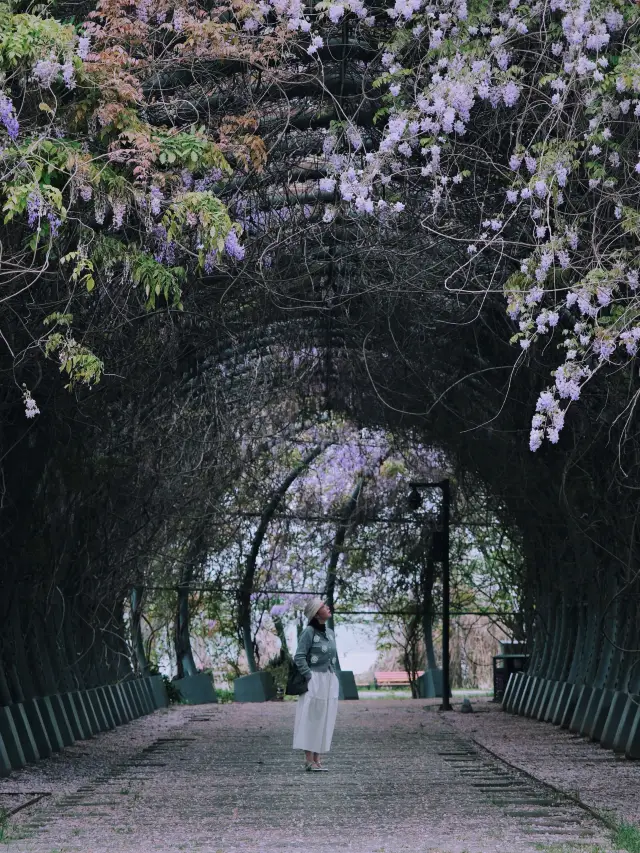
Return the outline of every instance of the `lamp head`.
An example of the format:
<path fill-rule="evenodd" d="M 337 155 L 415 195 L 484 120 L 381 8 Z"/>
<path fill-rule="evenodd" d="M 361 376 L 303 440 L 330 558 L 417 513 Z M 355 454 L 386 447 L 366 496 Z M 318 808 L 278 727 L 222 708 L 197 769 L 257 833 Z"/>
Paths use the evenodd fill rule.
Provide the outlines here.
<path fill-rule="evenodd" d="M 419 509 L 422 504 L 423 500 L 421 495 L 416 487 L 412 485 L 411 491 L 407 499 L 407 503 L 411 511 L 415 511 Z"/>

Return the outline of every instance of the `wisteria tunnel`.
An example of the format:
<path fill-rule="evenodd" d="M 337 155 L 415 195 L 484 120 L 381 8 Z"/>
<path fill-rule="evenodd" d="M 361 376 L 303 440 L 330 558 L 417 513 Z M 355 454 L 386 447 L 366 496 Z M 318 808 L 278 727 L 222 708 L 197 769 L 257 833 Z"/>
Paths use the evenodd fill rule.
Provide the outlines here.
<path fill-rule="evenodd" d="M 507 711 L 562 725 L 631 758 L 640 758 L 640 648 L 638 374 L 634 343 L 637 220 L 618 234 L 619 210 L 574 150 L 564 181 L 565 212 L 547 192 L 560 168 L 540 147 L 550 125 L 544 101 L 483 98 L 477 79 L 467 107 L 454 104 L 457 131 L 448 129 L 431 90 L 418 129 L 410 130 L 415 104 L 401 108 L 394 99 L 407 79 L 392 63 L 403 61 L 437 88 L 446 75 L 465 80 L 467 55 L 425 46 L 398 23 L 413 13 L 372 6 L 367 30 L 359 3 L 341 4 L 341 13 L 308 12 L 316 36 L 290 25 L 294 4 L 265 4 L 260 14 L 218 4 L 159 3 L 164 28 L 151 26 L 147 3 L 55 4 L 55 18 L 37 17 L 22 3 L 2 13 L 8 31 L 32 31 L 33 50 L 10 60 L 3 42 L 0 108 L 4 110 L 1 192 L 11 214 L 0 227 L 2 291 L 0 305 L 0 767 L 4 773 L 167 704 L 164 680 L 148 665 L 142 629 L 153 590 L 171 614 L 177 676 L 196 675 L 189 637 L 190 597 L 210 560 L 237 536 L 238 496 L 250 471 L 260 501 L 246 500 L 255 520 L 230 601 L 234 635 L 254 672 L 252 605 L 262 537 L 294 477 L 335 440 L 332 423 L 391 437 L 404 447 L 436 448 L 459 512 L 464 488 L 487 495 L 494 515 L 518 540 L 522 555 L 518 619 L 531 656 L 528 671 L 511 678 L 503 703 Z M 624 174 L 616 185 L 621 211 L 637 205 L 637 130 L 619 102 L 637 77 L 607 90 L 611 130 Z M 499 2 L 495 18 L 524 57 L 514 81 L 550 74 L 558 52 L 546 51 L 541 25 L 512 33 Z M 522 205 L 538 193 L 553 234 L 567 228 L 547 252 L 540 212 L 505 214 L 505 189 L 517 180 Z M 93 52 L 79 44 L 73 68 L 81 85 L 64 89 L 70 15 L 87 23 Z M 580 362 L 585 388 L 550 426 L 563 375 Z M 594 100 L 576 97 L 556 135 L 587 133 Z M 595 316 L 601 324 L 563 366 L 558 357 Z M 289 481 L 269 467 L 282 448 L 296 448 Z M 415 14 L 461 16 L 458 3 L 416 4 Z M 35 62 L 44 43 L 58 58 L 46 86 Z M 557 267 L 543 320 L 533 285 L 545 279 Z M 508 158 L 538 151 L 524 178 L 514 178 Z M 485 48 L 490 87 L 504 70 L 495 45 Z M 638 38 L 636 6 L 625 4 L 627 43 Z M 613 328 L 627 354 L 600 356 Z M 588 277 L 597 265 L 615 267 L 616 283 Z M 595 10 L 592 30 L 623 39 Z M 562 262 L 574 228 L 581 235 L 568 269 Z M 536 40 L 545 69 L 528 60 L 527 37 Z M 114 61 L 123 20 L 132 35 Z M 356 489 L 345 512 L 367 511 Z M 104 82 L 117 64 L 119 95 Z M 567 1 L 544 13 L 554 16 L 575 5 Z M 340 587 L 320 588 L 340 604 Z M 342 551 L 338 522 L 333 570 Z M 580 299 L 597 307 L 577 317 Z M 578 71 L 566 86 L 584 85 Z"/>

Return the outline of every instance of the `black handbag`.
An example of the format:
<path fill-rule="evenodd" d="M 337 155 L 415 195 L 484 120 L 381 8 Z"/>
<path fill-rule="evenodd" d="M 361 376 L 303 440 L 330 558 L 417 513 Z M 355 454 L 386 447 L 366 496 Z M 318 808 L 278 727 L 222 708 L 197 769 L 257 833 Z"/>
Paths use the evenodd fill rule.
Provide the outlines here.
<path fill-rule="evenodd" d="M 289 695 L 297 696 L 302 695 L 308 691 L 308 682 L 304 676 L 297 667 L 292 659 L 289 663 L 289 669 L 287 683 L 285 693 Z"/>

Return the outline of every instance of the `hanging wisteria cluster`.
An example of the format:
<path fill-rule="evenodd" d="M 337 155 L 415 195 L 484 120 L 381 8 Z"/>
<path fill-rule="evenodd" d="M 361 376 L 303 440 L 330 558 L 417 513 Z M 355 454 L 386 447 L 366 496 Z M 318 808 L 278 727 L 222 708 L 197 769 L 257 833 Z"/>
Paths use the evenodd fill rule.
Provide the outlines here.
<path fill-rule="evenodd" d="M 331 436 L 333 441 L 310 466 L 308 471 L 293 483 L 288 494 L 288 511 L 317 521 L 325 518 L 330 530 L 337 527 L 341 516 L 348 519 L 349 501 L 356 494 L 361 517 L 382 519 L 405 511 L 405 503 L 411 479 L 438 481 L 452 464 L 439 448 L 416 444 L 408 448 L 397 445 L 392 436 L 379 429 L 359 429 L 351 424 L 333 420 L 304 432 L 296 449 L 298 455 L 303 455 L 311 437 L 314 441 Z M 292 554 L 290 545 L 280 531 L 275 530 L 268 547 L 269 583 L 275 590 L 293 581 L 299 589 L 303 584 L 305 558 L 309 561 L 310 555 L 296 551 Z M 294 592 L 278 596 L 270 611 L 272 616 L 281 618 L 286 614 L 303 609 L 308 597 Z M 323 570 L 329 556 L 314 542 L 306 545 L 310 553 L 318 552 Z"/>
<path fill-rule="evenodd" d="M 477 230 L 464 229 L 459 240 L 466 245 L 466 260 L 454 261 L 445 286 L 454 291 L 477 270 L 506 261 L 513 273 L 494 277 L 486 290 L 503 287 L 514 336 L 525 357 L 551 340 L 558 353 L 552 384 L 540 394 L 532 422 L 530 445 L 535 452 L 545 439 L 557 443 L 568 406 L 579 398 L 585 386 L 602 367 L 623 365 L 635 357 L 640 342 L 637 239 L 640 233 L 637 198 L 640 187 L 640 76 L 638 6 L 621 0 L 558 0 L 486 2 L 459 0 L 397 0 L 385 13 L 394 26 L 390 33 L 379 15 L 370 14 L 365 5 L 334 2 L 317 4 L 313 18 L 305 18 L 299 5 L 282 3 L 275 8 L 293 30 L 310 34 L 309 54 L 317 54 L 327 40 L 326 25 L 342 22 L 355 39 L 360 28 L 372 26 L 385 40 L 377 85 L 384 93 L 377 120 L 383 131 L 377 144 L 364 145 L 366 130 L 347 120 L 327 134 L 323 151 L 326 174 L 319 182 L 320 191 L 336 192 L 334 201 L 326 207 L 326 221 L 332 221 L 340 205 L 371 219 L 418 212 L 427 229 L 442 233 L 457 219 L 457 201 L 476 207 Z"/>
<path fill-rule="evenodd" d="M 478 231 L 468 237 L 466 268 L 472 270 L 483 258 L 507 257 L 517 268 L 504 284 L 508 314 L 515 326 L 513 339 L 525 353 L 552 340 L 559 354 L 553 384 L 540 394 L 532 422 L 530 446 L 535 452 L 545 438 L 557 443 L 568 405 L 579 398 L 584 386 L 602 366 L 623 364 L 635 356 L 640 336 L 638 320 L 638 118 L 640 114 L 640 65 L 638 61 L 638 9 L 632 4 L 558 0 L 528 4 L 512 0 L 507 4 L 437 3 L 401 15 L 403 36 L 408 26 L 423 49 L 424 62 L 416 68 L 411 62 L 420 50 L 399 37 L 386 56 L 393 107 L 382 144 L 363 171 L 363 194 L 371 196 L 378 185 L 417 168 L 412 161 L 421 157 L 420 172 L 432 204 L 432 221 L 446 216 L 461 183 L 474 181 L 478 172 L 489 173 L 490 192 L 478 198 Z M 486 105 L 496 112 L 495 148 L 485 139 L 482 159 L 478 161 L 479 115 L 486 116 Z M 500 145 L 498 134 L 511 142 Z"/>
<path fill-rule="evenodd" d="M 640 337 L 638 286 L 638 258 L 640 170 L 638 132 L 640 109 L 639 9 L 630 3 L 589 0 L 550 0 L 546 2 L 468 3 L 463 0 L 408 3 L 398 0 L 388 13 L 397 26 L 382 56 L 388 115 L 380 145 L 362 155 L 343 145 L 344 154 L 333 154 L 338 140 L 327 140 L 328 165 L 343 201 L 372 216 L 395 197 L 395 210 L 402 210 L 407 192 L 431 229 L 445 231 L 447 222 L 455 221 L 457 199 L 477 206 L 477 232 L 462 233 L 468 259 L 455 263 L 446 284 L 451 290 L 481 265 L 507 259 L 514 272 L 502 283 L 514 329 L 513 341 L 526 353 L 551 341 L 559 353 L 552 384 L 539 395 L 529 443 L 534 452 L 545 439 L 557 443 L 567 408 L 601 367 L 624 364 L 635 357 Z M 467 185 L 483 187 L 478 195 L 470 195 Z"/>
<path fill-rule="evenodd" d="M 625 365 L 635 357 L 640 339 L 637 242 L 640 231 L 637 197 L 640 186 L 640 76 L 638 6 L 622 0 L 396 0 L 383 10 L 360 0 L 322 0 L 311 8 L 297 0 L 248 0 L 224 14 L 192 3 L 104 0 L 79 31 L 54 19 L 26 14 L 5 15 L 0 51 L 1 190 L 5 220 L 25 219 L 31 231 L 30 248 L 47 253 L 72 230 L 73 279 L 91 290 L 99 279 L 117 277 L 141 288 L 150 307 L 162 299 L 179 308 L 188 272 L 210 274 L 226 264 L 243 262 L 249 245 L 240 238 L 260 239 L 300 219 L 330 228 L 342 217 L 359 217 L 376 241 L 379 223 L 445 237 L 452 247 L 450 271 L 442 285 L 451 291 L 503 292 L 520 360 L 532 359 L 540 348 L 556 352 L 551 383 L 540 393 L 532 423 L 530 449 L 558 440 L 568 408 L 600 369 Z M 266 158 L 255 115 L 233 116 L 184 130 L 146 120 L 162 89 L 158 50 L 171 62 L 235 62 L 290 77 L 293 52 L 306 57 L 303 71 L 321 80 L 337 33 L 357 45 L 377 45 L 372 97 L 377 107 L 373 128 L 358 124 L 359 110 L 346 111 L 326 129 L 322 151 L 316 163 L 315 203 L 251 207 L 240 193 L 231 209 L 221 200 L 242 169 L 258 174 Z M 16 95 L 24 79 L 41 102 L 34 113 Z M 265 271 L 273 264 L 273 251 L 259 256 L 258 266 Z"/>
<path fill-rule="evenodd" d="M 251 60 L 251 47 L 227 43 L 234 26 L 209 19 L 208 24 L 195 9 L 179 9 L 172 3 L 136 4 L 123 0 L 104 0 L 79 28 L 42 14 L 14 13 L 9 4 L 0 4 L 0 201 L 4 222 L 19 241 L 24 223 L 33 270 L 59 273 L 70 285 L 69 298 L 84 303 L 88 292 L 123 284 L 151 310 L 163 304 L 180 309 L 186 276 L 228 268 L 244 260 L 241 225 L 234 222 L 219 194 L 230 179 L 264 163 L 264 147 L 253 131 L 256 120 L 239 117 L 221 126 L 192 125 L 184 130 L 148 121 L 146 102 L 154 100 L 145 83 L 167 63 L 155 61 L 161 46 L 164 56 L 185 61 L 208 50 L 212 56 Z M 57 357 L 69 341 L 72 313 L 67 310 L 63 324 L 57 314 L 44 319 L 50 330 L 32 329 L 33 342 L 45 355 Z M 100 380 L 101 371 L 81 373 L 77 359 L 59 358 L 72 379 L 92 384 Z M 7 241 L 3 258 L 14 247 L 17 293 L 21 274 L 30 274 L 20 245 Z M 39 411 L 34 404 L 27 412 L 31 418 Z"/>

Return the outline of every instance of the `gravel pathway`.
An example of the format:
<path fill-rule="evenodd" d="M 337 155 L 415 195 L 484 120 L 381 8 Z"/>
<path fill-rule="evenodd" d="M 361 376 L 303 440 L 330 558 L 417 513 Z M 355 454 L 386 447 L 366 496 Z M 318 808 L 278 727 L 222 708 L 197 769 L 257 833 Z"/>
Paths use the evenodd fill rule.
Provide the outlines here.
<path fill-rule="evenodd" d="M 543 781 L 579 798 L 582 802 L 595 809 L 607 812 L 618 821 L 640 825 L 640 762 L 631 761 L 602 748 L 599 744 L 550 724 L 503 712 L 500 705 L 471 699 L 476 713 L 467 715 L 455 714 L 446 716 L 461 734 L 466 734 L 505 760 Z"/>
<path fill-rule="evenodd" d="M 540 850 L 610 853 L 607 831 L 580 808 L 487 755 L 423 701 L 341 702 L 332 753 L 327 760 L 329 774 L 305 774 L 300 756 L 290 748 L 295 703 L 177 707 L 137 721 L 118 730 L 78 744 L 52 759 L 0 781 L 0 802 L 28 803 L 33 793 L 47 791 L 52 795 L 18 812 L 10 822 L 7 853 L 235 853 L 489 853 L 533 853 Z"/>

